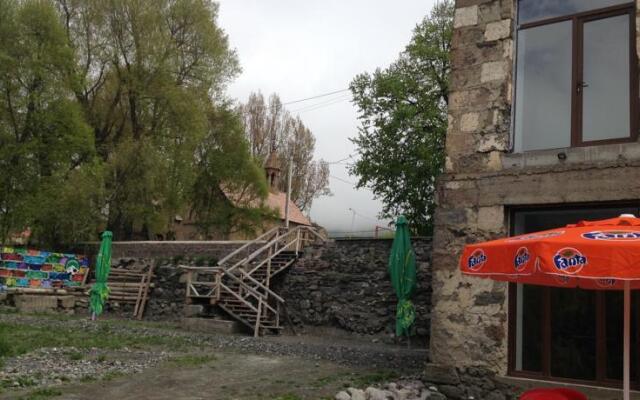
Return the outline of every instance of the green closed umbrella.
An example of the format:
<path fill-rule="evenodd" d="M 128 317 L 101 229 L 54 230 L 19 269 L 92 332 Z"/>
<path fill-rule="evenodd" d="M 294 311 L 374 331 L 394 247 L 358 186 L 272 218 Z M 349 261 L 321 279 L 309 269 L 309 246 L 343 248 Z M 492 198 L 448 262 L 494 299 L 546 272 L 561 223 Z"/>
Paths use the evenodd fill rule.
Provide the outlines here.
<path fill-rule="evenodd" d="M 90 306 L 92 313 L 92 319 L 94 319 L 103 312 L 104 305 L 108 297 L 110 290 L 107 285 L 107 281 L 110 270 L 111 258 L 111 254 L 112 232 L 108 231 L 104 231 L 101 236 L 102 239 L 100 249 L 97 258 L 95 274 L 96 281 L 90 290 Z"/>
<path fill-rule="evenodd" d="M 405 217 L 401 215 L 396 222 L 396 230 L 389 260 L 389 271 L 392 283 L 398 299 L 396 321 L 396 335 L 400 336 L 404 335 L 410 337 L 410 330 L 415 320 L 415 310 L 410 298 L 416 287 L 416 263 L 415 254 L 411 244 L 408 223 Z"/>

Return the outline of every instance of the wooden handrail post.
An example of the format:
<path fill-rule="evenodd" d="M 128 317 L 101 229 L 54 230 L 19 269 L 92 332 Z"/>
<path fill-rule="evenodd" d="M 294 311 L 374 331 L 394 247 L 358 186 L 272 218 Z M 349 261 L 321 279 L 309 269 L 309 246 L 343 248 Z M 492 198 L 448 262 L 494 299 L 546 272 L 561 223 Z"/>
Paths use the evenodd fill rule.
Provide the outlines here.
<path fill-rule="evenodd" d="M 266 285 L 265 285 L 268 289 L 270 286 L 270 280 L 272 268 L 272 251 L 270 247 L 268 254 L 267 268 L 266 281 Z M 267 292 L 264 296 L 268 297 L 269 293 Z"/>
<path fill-rule="evenodd" d="M 254 337 L 258 337 L 259 335 L 260 325 L 262 310 L 262 297 L 259 297 L 258 307 L 254 332 Z"/>
<path fill-rule="evenodd" d="M 186 280 L 185 302 L 187 304 L 191 304 L 190 294 L 191 290 L 192 282 L 192 271 L 188 269 Z"/>
<path fill-rule="evenodd" d="M 295 254 L 297 258 L 300 249 L 300 245 L 301 235 L 300 229 L 298 229 L 296 235 L 296 243 Z"/>
<path fill-rule="evenodd" d="M 280 313 L 280 302 L 277 302 L 276 307 L 276 327 L 279 327 Z"/>
<path fill-rule="evenodd" d="M 220 299 L 221 295 L 221 287 L 222 273 L 221 271 L 217 271 L 216 274 L 215 280 L 216 284 L 215 293 L 216 301 L 217 303 Z"/>

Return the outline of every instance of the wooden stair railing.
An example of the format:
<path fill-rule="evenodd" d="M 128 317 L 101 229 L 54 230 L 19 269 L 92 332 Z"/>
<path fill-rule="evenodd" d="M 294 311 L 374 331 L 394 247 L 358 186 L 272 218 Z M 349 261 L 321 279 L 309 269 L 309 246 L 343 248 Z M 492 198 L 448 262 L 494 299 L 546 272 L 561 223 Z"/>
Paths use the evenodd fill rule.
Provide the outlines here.
<path fill-rule="evenodd" d="M 217 267 L 201 267 L 179 266 L 186 270 L 186 300 L 189 304 L 195 299 L 209 299 L 209 304 L 217 305 L 231 316 L 254 331 L 256 337 L 267 330 L 280 330 L 280 313 L 285 303 L 284 299 L 270 289 L 271 278 L 285 270 L 293 264 L 305 246 L 315 239 L 327 240 L 311 227 L 299 226 L 293 229 L 275 228 L 237 249 L 219 261 Z M 232 265 L 231 260 L 257 245 L 261 246 Z"/>

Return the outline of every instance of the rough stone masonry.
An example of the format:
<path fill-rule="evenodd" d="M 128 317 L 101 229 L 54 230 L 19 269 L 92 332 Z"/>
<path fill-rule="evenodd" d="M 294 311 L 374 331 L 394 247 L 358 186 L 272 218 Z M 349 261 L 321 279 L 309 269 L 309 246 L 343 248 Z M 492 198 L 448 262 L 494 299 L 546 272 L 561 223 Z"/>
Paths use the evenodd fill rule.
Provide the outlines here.
<path fill-rule="evenodd" d="M 636 143 L 617 144 L 563 149 L 567 159 L 561 161 L 557 151 L 539 151 L 517 154 L 511 152 L 511 116 L 513 81 L 515 0 L 457 0 L 451 58 L 452 68 L 446 153 L 446 172 L 439 181 L 433 252 L 433 286 L 430 352 L 433 362 L 444 365 L 481 366 L 503 374 L 507 367 L 507 285 L 488 280 L 463 278 L 458 271 L 457 262 L 463 246 L 467 243 L 495 238 L 507 234 L 508 215 L 511 208 L 532 205 L 540 206 L 637 200 L 640 195 L 640 145 Z"/>
<path fill-rule="evenodd" d="M 391 341 L 394 337 L 397 299 L 388 274 L 388 261 L 393 240 L 357 239 L 359 240 L 338 240 L 332 243 L 319 244 L 305 249 L 305 253 L 279 281 L 275 290 L 285 298 L 288 311 L 295 323 L 307 326 L 337 328 L 347 332 L 370 335 L 380 335 Z M 416 311 L 415 333 L 418 337 L 413 343 L 428 343 L 431 297 L 431 270 L 430 265 L 431 239 L 413 238 L 412 243 L 416 255 L 417 267 L 417 287 L 412 298 Z"/>

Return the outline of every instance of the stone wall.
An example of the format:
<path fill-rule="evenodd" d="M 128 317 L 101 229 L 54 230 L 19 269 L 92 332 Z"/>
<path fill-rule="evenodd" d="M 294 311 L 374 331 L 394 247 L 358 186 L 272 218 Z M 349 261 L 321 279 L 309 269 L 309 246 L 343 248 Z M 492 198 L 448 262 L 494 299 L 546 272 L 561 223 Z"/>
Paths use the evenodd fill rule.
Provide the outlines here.
<path fill-rule="evenodd" d="M 310 247 L 305 250 L 305 254 L 278 282 L 276 289 L 286 300 L 288 311 L 294 322 L 309 327 L 328 327 L 361 334 L 373 334 L 382 335 L 388 339 L 393 338 L 395 324 L 396 300 L 387 269 L 392 240 L 366 240 L 338 240 L 332 243 Z M 418 287 L 413 298 L 417 313 L 416 334 L 423 339 L 428 337 L 431 299 L 431 274 L 430 267 L 431 241 L 426 239 L 413 239 L 417 260 Z M 415 340 L 425 344 L 427 340 Z"/>
<path fill-rule="evenodd" d="M 393 341 L 394 336 L 396 296 L 389 279 L 387 267 L 392 240 L 363 239 L 359 240 L 340 240 L 308 247 L 302 257 L 288 270 L 282 273 L 273 283 L 274 290 L 285 298 L 289 315 L 298 328 L 304 327 L 309 330 L 328 328 L 334 333 L 353 333 L 379 336 L 380 340 Z M 116 243 L 112 265 L 119 268 L 144 269 L 154 266 L 155 276 L 144 318 L 152 320 L 178 320 L 184 316 L 185 292 L 184 272 L 177 265 L 208 265 L 237 248 L 241 244 L 233 242 L 213 247 L 208 244 L 199 244 L 165 247 L 165 241 L 151 245 L 143 242 L 139 248 L 132 244 L 123 248 L 120 243 Z M 418 287 L 413 298 L 417 313 L 415 345 L 426 345 L 428 341 L 431 299 L 430 240 L 417 238 L 413 242 L 417 258 Z M 110 302 L 107 311 L 126 317 L 133 313 L 133 305 Z M 209 309 L 209 313 L 215 313 L 216 309 Z"/>
<path fill-rule="evenodd" d="M 185 256 L 188 257 L 202 257 L 220 259 L 239 247 L 248 242 L 246 241 L 131 241 L 127 242 L 112 242 L 112 258 L 169 258 Z M 85 252 L 82 254 L 95 254 L 99 248 L 99 243 L 91 243 L 84 246 Z"/>
<path fill-rule="evenodd" d="M 518 154 L 511 152 L 511 113 L 513 86 L 514 30 L 515 0 L 457 0 L 452 48 L 452 67 L 447 144 L 446 172 L 439 181 L 433 250 L 433 300 L 430 349 L 432 360 L 439 364 L 486 367 L 498 373 L 505 373 L 507 366 L 507 285 L 491 281 L 462 277 L 458 270 L 458 258 L 463 247 L 467 243 L 495 238 L 508 234 L 508 216 L 511 209 L 523 206 L 535 206 L 635 201 L 640 200 L 640 143 L 617 144 L 531 152 Z M 558 157 L 560 151 L 567 157 Z"/>

